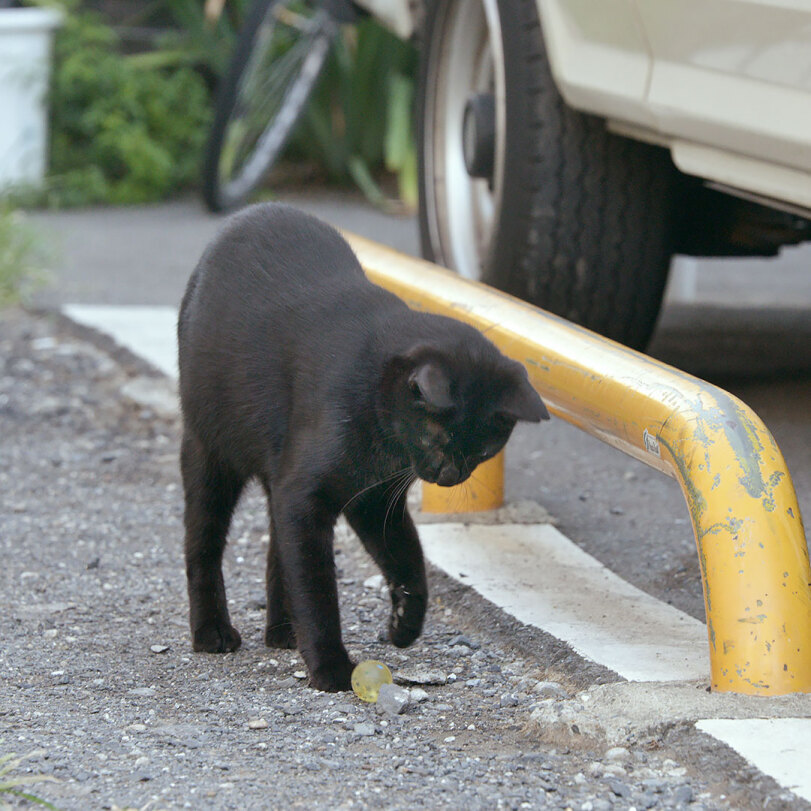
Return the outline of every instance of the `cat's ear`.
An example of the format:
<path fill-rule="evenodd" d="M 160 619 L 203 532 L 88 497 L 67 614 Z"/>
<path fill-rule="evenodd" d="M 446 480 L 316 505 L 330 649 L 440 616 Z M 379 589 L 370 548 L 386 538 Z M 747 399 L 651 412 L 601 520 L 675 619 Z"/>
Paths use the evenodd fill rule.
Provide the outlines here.
<path fill-rule="evenodd" d="M 451 395 L 450 386 L 450 381 L 444 370 L 435 363 L 428 361 L 422 363 L 411 372 L 408 378 L 408 386 L 411 393 L 417 401 L 436 411 L 445 411 L 455 407 L 455 403 Z"/>
<path fill-rule="evenodd" d="M 516 378 L 515 383 L 504 391 L 496 406 L 495 412 L 510 420 L 530 422 L 539 422 L 550 418 L 548 411 L 541 398 L 531 385 L 525 371 L 522 367 L 521 375 Z"/>

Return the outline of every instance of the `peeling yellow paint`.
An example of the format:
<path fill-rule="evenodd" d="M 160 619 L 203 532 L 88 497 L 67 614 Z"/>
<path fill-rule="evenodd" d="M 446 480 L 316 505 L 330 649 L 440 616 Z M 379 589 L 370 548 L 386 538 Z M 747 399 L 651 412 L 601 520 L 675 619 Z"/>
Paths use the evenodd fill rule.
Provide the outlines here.
<path fill-rule="evenodd" d="M 414 307 L 464 320 L 483 330 L 507 354 L 523 362 L 533 383 L 554 415 L 679 481 L 693 525 L 702 575 L 710 650 L 711 683 L 715 690 L 771 695 L 811 691 L 811 571 L 803 523 L 791 479 L 779 448 L 761 420 L 744 403 L 719 388 L 592 333 L 508 295 L 460 277 L 427 262 L 406 257 L 370 241 L 347 235 L 370 279 L 400 295 Z M 745 606 L 762 605 L 757 635 L 751 634 L 751 620 L 739 621 Z"/>

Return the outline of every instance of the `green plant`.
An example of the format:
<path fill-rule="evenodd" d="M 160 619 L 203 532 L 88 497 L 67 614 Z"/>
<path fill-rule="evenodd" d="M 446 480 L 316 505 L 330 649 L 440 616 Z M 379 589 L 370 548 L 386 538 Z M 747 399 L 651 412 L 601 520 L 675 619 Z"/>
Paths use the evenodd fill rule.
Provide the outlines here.
<path fill-rule="evenodd" d="M 401 200 L 411 207 L 416 203 L 416 156 L 411 127 L 411 114 L 416 56 L 414 47 L 399 39 L 371 19 L 365 19 L 356 26 L 345 30 L 336 41 L 322 77 L 287 153 L 291 158 L 303 157 L 323 165 L 329 178 L 341 182 L 352 179 L 373 202 L 383 203 L 385 198 L 374 177 L 384 168 L 397 175 Z"/>
<path fill-rule="evenodd" d="M 22 756 L 18 756 L 13 753 L 0 756 L 0 811 L 10 811 L 12 806 L 3 799 L 3 795 L 16 797 L 55 810 L 55 806 L 43 799 L 27 792 L 21 791 L 19 787 L 46 781 L 57 782 L 54 777 L 47 775 L 31 775 L 14 777 L 11 773 L 18 769 L 24 760 L 42 754 L 42 750 L 36 750 Z"/>
<path fill-rule="evenodd" d="M 171 21 L 172 26 L 165 29 L 155 42 L 156 49 L 133 56 L 132 62 L 140 67 L 163 68 L 185 65 L 199 69 L 212 78 L 222 75 L 227 66 L 245 10 L 249 4 L 249 0 L 228 0 L 223 11 L 215 19 L 207 18 L 203 2 L 199 0 L 155 0 L 147 5 L 135 16 L 127 20 L 125 24 L 143 24 L 162 19 Z"/>
<path fill-rule="evenodd" d="M 121 56 L 116 34 L 93 14 L 76 10 L 75 2 L 68 7 L 64 25 L 56 39 L 50 103 L 51 115 L 51 151 L 50 172 L 42 198 L 44 204 L 62 206 L 95 203 L 136 203 L 160 199 L 195 181 L 210 115 L 208 90 L 201 76 L 188 66 L 160 67 L 138 62 L 138 55 Z"/>
<path fill-rule="evenodd" d="M 45 278 L 41 265 L 43 258 L 37 236 L 33 230 L 25 221 L 23 213 L 13 210 L 5 204 L 0 204 L 0 308 L 25 300 L 35 288 L 43 282 Z M 4 773 L 0 768 L 0 781 Z M 0 767 L 4 763 L 0 758 Z"/>
<path fill-rule="evenodd" d="M 62 207 L 100 203 L 137 203 L 162 199 L 174 192 L 197 183 L 202 149 L 207 137 L 211 113 L 210 85 L 224 72 L 247 0 L 228 0 L 225 12 L 215 21 L 206 20 L 201 0 L 157 0 L 145 5 L 127 24 L 162 22 L 166 30 L 154 40 L 154 50 L 122 56 L 119 38 L 97 15 L 80 9 L 79 0 L 36 0 L 65 8 L 65 23 L 56 39 L 51 97 L 51 168 L 43 190 L 18 190 L 15 199 L 19 204 Z M 321 80 L 285 157 L 319 165 L 331 182 L 353 182 L 376 204 L 385 206 L 390 203 L 379 184 L 387 171 L 397 177 L 399 198 L 409 207 L 417 205 L 416 156 L 412 133 L 411 118 L 416 50 L 368 18 L 355 26 L 346 28 L 337 40 Z"/>

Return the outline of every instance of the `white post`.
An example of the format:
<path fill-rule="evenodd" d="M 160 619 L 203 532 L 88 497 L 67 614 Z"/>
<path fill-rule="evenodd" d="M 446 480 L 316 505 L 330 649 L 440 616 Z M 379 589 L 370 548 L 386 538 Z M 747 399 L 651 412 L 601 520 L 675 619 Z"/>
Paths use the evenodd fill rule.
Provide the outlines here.
<path fill-rule="evenodd" d="M 51 48 L 54 30 L 61 23 L 62 15 L 56 9 L 32 8 L 0 9 L 0 190 L 16 185 L 40 185 L 44 179 L 47 160 L 48 124 L 46 105 L 51 58 Z"/>

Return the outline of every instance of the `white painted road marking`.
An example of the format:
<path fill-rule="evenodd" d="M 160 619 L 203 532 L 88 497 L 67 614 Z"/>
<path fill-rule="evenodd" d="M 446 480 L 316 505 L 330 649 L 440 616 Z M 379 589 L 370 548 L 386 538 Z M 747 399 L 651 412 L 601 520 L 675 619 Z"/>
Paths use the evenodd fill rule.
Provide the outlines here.
<path fill-rule="evenodd" d="M 771 719 L 748 719 L 744 720 L 716 719 L 698 721 L 696 727 L 727 744 L 761 771 L 770 776 L 778 783 L 806 800 L 811 801 L 811 768 L 808 763 L 811 752 L 811 718 L 775 718 Z"/>
<path fill-rule="evenodd" d="M 120 345 L 147 361 L 157 369 L 175 380 L 178 375 L 176 329 L 178 310 L 173 306 L 118 306 L 69 304 L 63 307 L 63 313 L 75 322 L 110 336 Z"/>
<path fill-rule="evenodd" d="M 494 525 L 420 524 L 420 534 L 427 557 L 449 575 L 471 587 L 521 622 L 537 627 L 568 643 L 579 654 L 603 665 L 632 681 L 674 681 L 707 679 L 710 671 L 706 625 L 627 583 L 565 537 L 552 525 Z"/>

